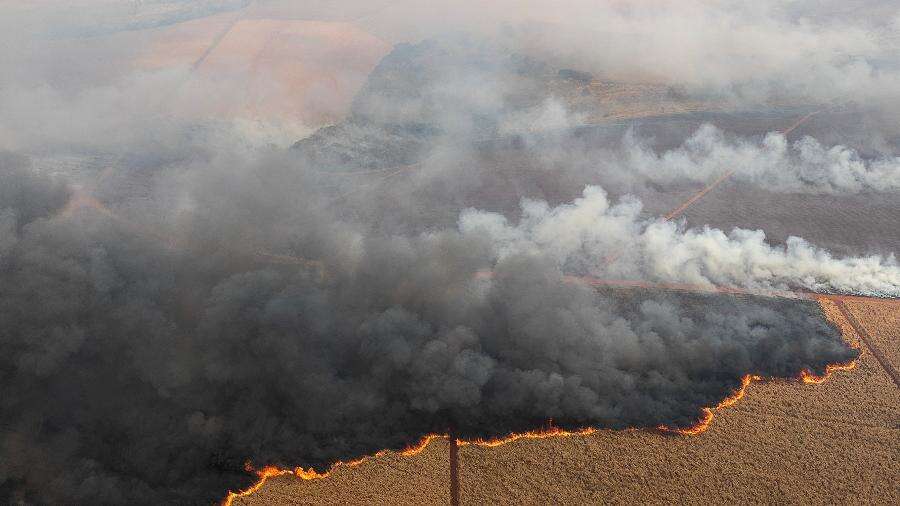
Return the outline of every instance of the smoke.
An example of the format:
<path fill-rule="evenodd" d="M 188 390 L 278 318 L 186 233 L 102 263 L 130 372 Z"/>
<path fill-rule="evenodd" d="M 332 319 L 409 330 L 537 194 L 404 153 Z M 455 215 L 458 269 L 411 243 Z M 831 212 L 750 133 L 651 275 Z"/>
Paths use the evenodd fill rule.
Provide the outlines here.
<path fill-rule="evenodd" d="M 532 427 L 549 418 L 565 426 L 690 426 L 700 412 L 735 388 L 743 375 L 796 376 L 803 368 L 821 372 L 825 365 L 855 357 L 813 304 L 754 298 L 603 294 L 565 282 L 551 255 L 522 250 L 496 258 L 497 239 L 479 230 L 447 230 L 408 237 L 369 236 L 290 202 L 304 193 L 277 157 L 260 166 L 210 167 L 179 176 L 197 211 L 180 232 L 193 240 L 174 246 L 87 208 L 67 216 L 59 213 L 66 200 L 57 183 L 21 166 L 4 166 L 2 259 L 0 263 L 0 340 L 5 351 L 0 366 L 5 393 L 0 414 L 3 490 L 8 499 L 30 503 L 83 502 L 119 503 L 210 502 L 247 482 L 244 461 L 322 467 L 384 448 L 399 448 L 428 433 L 454 428 L 467 436 L 495 436 Z M 314 219 L 314 224 L 290 230 L 325 264 L 325 274 L 308 266 L 270 264 L 234 245 L 260 223 L 283 223 L 279 215 Z M 277 227 L 263 224 L 251 242 L 275 241 Z M 479 279 L 475 274 L 488 266 L 496 272 L 493 280 Z"/>
<path fill-rule="evenodd" d="M 138 5 L 138 15 L 90 0 L 77 20 L 43 6 L 0 6 L 4 63 L 0 77 L 0 150 L 0 213 L 0 501 L 27 504 L 210 503 L 251 482 L 244 463 L 316 467 L 415 442 L 425 434 L 453 429 L 464 437 L 488 437 L 532 429 L 551 418 L 562 427 L 687 427 L 736 387 L 745 374 L 789 378 L 857 357 L 813 302 L 759 297 L 600 290 L 569 282 L 570 274 L 711 285 L 900 295 L 900 267 L 893 256 L 838 258 L 797 238 L 773 247 L 759 231 L 694 228 L 647 219 L 637 197 L 612 200 L 590 178 L 601 171 L 626 180 L 707 182 L 725 170 L 764 188 L 833 193 L 897 190 L 896 159 L 858 157 L 851 149 L 769 134 L 760 145 L 704 126 L 682 146 L 661 153 L 630 136 L 586 153 L 567 150 L 583 125 L 703 106 L 736 110 L 858 99 L 890 115 L 897 91 L 885 26 L 873 19 L 840 19 L 826 12 L 812 21 L 769 3 L 735 9 L 732 3 L 573 4 L 564 10 L 548 4 L 468 3 L 436 10 L 404 2 L 373 6 L 350 2 L 325 7 L 260 1 L 233 13 L 244 1 L 156 2 Z M 328 109 L 347 115 L 326 120 L 233 115 L 211 110 L 247 87 L 232 75 L 200 75 L 189 56 L 156 70 L 141 67 L 157 38 L 181 40 L 165 27 L 206 23 L 201 51 L 233 20 L 204 14 L 266 17 L 319 22 L 318 38 L 303 48 L 373 46 L 333 81 L 358 91 L 352 101 L 325 93 Z M 378 41 L 402 42 L 376 66 L 365 59 L 383 50 Z M 508 207 L 536 188 L 556 198 L 524 199 L 519 214 Z M 891 144 L 890 127 L 863 129 Z M 366 81 L 354 84 L 358 70 L 373 68 Z M 334 62 L 303 59 L 315 71 Z M 527 171 L 534 159 L 554 170 Z M 281 25 L 267 46 L 291 30 Z M 289 79 L 272 89 L 292 90 Z"/>
<path fill-rule="evenodd" d="M 625 168 L 624 173 L 640 175 L 654 182 L 667 183 L 686 180 L 709 182 L 727 171 L 734 171 L 734 178 L 777 192 L 848 193 L 867 191 L 900 191 L 900 158 L 888 156 L 865 160 L 853 149 L 840 145 L 826 147 L 814 138 L 806 136 L 792 143 L 788 142 L 783 134 L 770 132 L 759 143 L 743 138 L 731 138 L 715 126 L 707 124 L 697 130 L 678 148 L 658 154 L 634 135 L 627 135 L 623 140 L 622 153 L 604 161 L 604 165 L 614 165 Z"/>
<path fill-rule="evenodd" d="M 687 229 L 679 223 L 640 219 L 641 203 L 632 197 L 613 205 L 601 187 L 586 187 L 582 196 L 571 203 L 553 207 L 542 201 L 523 201 L 520 221 L 512 225 L 503 215 L 470 209 L 464 211 L 460 218 L 460 229 L 467 232 L 482 232 L 493 238 L 496 259 L 527 252 L 552 258 L 563 271 L 609 277 L 697 284 L 707 286 L 730 286 L 770 289 L 798 289 L 895 297 L 900 296 L 900 266 L 893 255 L 886 258 L 880 256 L 837 258 L 797 237 L 790 237 L 782 247 L 767 244 L 764 231 L 735 228 L 729 233 L 708 227 Z"/>

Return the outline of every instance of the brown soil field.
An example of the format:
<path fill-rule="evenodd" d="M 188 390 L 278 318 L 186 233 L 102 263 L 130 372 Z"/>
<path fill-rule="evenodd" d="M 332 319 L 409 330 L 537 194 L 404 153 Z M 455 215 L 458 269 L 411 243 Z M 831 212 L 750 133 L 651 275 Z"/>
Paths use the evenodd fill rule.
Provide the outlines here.
<path fill-rule="evenodd" d="M 865 346 L 855 369 L 835 372 L 822 384 L 804 384 L 796 380 L 751 383 L 744 398 L 734 406 L 718 411 L 708 431 L 696 436 L 669 435 L 646 431 L 621 432 L 602 430 L 590 435 L 520 440 L 492 448 L 467 445 L 459 448 L 460 504 L 741 503 L 815 504 L 820 503 L 869 504 L 900 504 L 900 392 Z M 339 468 L 325 479 L 302 480 L 290 475 L 269 479 L 255 494 L 235 499 L 234 504 L 447 504 L 449 500 L 449 446 L 446 440 L 436 440 L 414 457 L 387 454 L 351 468 Z M 851 301 L 846 304 L 886 353 L 896 361 L 900 336 L 900 303 Z M 820 301 L 824 311 L 843 331 L 846 339 L 857 346 L 860 342 L 831 300 Z"/>
<path fill-rule="evenodd" d="M 318 21 L 250 19 L 238 21 L 204 63 L 202 72 L 218 74 L 219 78 L 236 77 L 245 88 L 246 96 L 236 96 L 236 103 L 252 105 L 254 115 L 297 118 L 305 122 L 319 124 L 337 120 L 345 114 L 346 108 L 374 66 L 390 48 L 386 43 L 350 24 Z"/>
<path fill-rule="evenodd" d="M 311 125 L 327 124 L 344 116 L 353 97 L 364 82 L 368 74 L 390 47 L 387 43 L 351 24 L 308 20 L 285 20 L 248 18 L 240 12 L 222 14 L 160 29 L 146 52 L 135 64 L 150 69 L 194 65 L 196 69 L 193 86 L 215 95 L 213 114 L 241 117 L 287 119 Z M 188 103 L 197 98 L 188 93 Z"/>

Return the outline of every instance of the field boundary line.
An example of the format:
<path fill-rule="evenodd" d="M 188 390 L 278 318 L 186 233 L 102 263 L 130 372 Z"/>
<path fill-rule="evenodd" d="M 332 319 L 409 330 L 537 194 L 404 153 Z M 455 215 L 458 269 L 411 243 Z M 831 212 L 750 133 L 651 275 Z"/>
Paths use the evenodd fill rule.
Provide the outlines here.
<path fill-rule="evenodd" d="M 834 299 L 836 305 L 841 313 L 857 334 L 861 340 L 876 359 L 881 366 L 890 377 L 898 388 L 900 388 L 900 373 L 894 369 L 882 352 L 875 344 L 871 336 L 865 328 L 846 306 L 843 300 L 838 299 Z"/>

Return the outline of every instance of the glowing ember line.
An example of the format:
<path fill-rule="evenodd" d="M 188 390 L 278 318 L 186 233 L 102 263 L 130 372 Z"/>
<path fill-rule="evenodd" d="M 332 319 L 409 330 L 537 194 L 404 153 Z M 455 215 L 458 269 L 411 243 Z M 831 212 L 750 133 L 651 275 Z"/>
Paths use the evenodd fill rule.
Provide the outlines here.
<path fill-rule="evenodd" d="M 713 408 L 707 407 L 701 410 L 702 414 L 701 419 L 692 427 L 674 429 L 661 426 L 657 429 L 666 432 L 673 432 L 684 435 L 697 435 L 704 432 L 710 427 L 716 411 L 732 406 L 745 396 L 748 386 L 755 381 L 765 381 L 769 379 L 756 375 L 747 375 L 742 378 L 741 386 Z M 827 364 L 823 375 L 816 375 L 807 369 L 802 370 L 797 378 L 804 384 L 820 384 L 825 382 L 833 372 L 851 370 L 855 368 L 859 360 L 858 358 L 847 363 Z M 860 349 L 859 344 L 848 339 L 842 334 L 844 340 L 851 348 Z"/>
<path fill-rule="evenodd" d="M 742 378 L 740 387 L 734 391 L 727 397 L 718 403 L 714 408 L 706 407 L 701 409 L 702 416 L 695 425 L 685 428 L 672 428 L 660 425 L 657 429 L 663 432 L 670 432 L 689 436 L 698 435 L 706 431 L 710 426 L 714 417 L 714 412 L 733 405 L 743 398 L 746 393 L 748 386 L 754 381 L 760 381 L 764 379 L 760 376 L 756 375 L 747 375 Z"/>
<path fill-rule="evenodd" d="M 558 427 L 552 426 L 552 419 L 545 428 L 519 433 L 513 433 L 503 437 L 487 439 L 461 440 L 458 441 L 459 446 L 465 446 L 469 445 L 485 447 L 496 447 L 522 439 L 544 439 L 552 437 L 585 436 L 598 432 L 598 429 L 591 427 L 570 431 Z"/>
<path fill-rule="evenodd" d="M 247 469 L 257 474 L 259 480 L 248 488 L 242 491 L 229 493 L 222 503 L 225 506 L 231 506 L 236 498 L 249 496 L 259 490 L 269 478 L 292 474 L 302 480 L 324 479 L 339 467 L 356 467 L 371 458 L 377 458 L 387 454 L 388 450 L 382 450 L 369 457 L 364 457 L 352 461 L 335 463 L 328 471 L 320 473 L 310 468 L 280 469 L 270 465 L 254 472 L 248 462 Z M 684 428 L 675 428 L 664 426 L 655 427 L 660 432 L 691 436 L 699 435 L 709 429 L 717 411 L 733 406 L 744 397 L 750 384 L 756 381 L 764 381 L 768 379 L 758 375 L 747 375 L 742 378 L 740 386 L 715 406 L 702 408 L 700 418 L 694 425 Z M 553 437 L 586 436 L 599 432 L 599 429 L 591 427 L 570 431 L 554 426 L 551 419 L 546 428 L 520 433 L 514 433 L 499 438 L 466 440 L 457 439 L 458 446 L 478 446 L 492 448 L 523 439 L 544 439 Z M 825 374 L 817 375 L 806 369 L 801 371 L 797 379 L 806 384 L 820 384 L 827 380 L 833 372 L 850 370 L 856 367 L 858 359 L 847 363 L 826 365 Z M 397 453 L 405 458 L 419 454 L 435 439 L 449 439 L 448 434 L 429 434 L 416 444 Z M 842 301 L 840 296 L 819 296 L 816 300 Z M 853 348 L 860 349 L 859 344 L 844 337 L 845 342 Z M 494 273 L 482 271 L 479 277 L 491 278 Z M 638 429 L 628 428 L 621 431 L 633 431 Z"/>
<path fill-rule="evenodd" d="M 833 371 L 842 371 L 851 370 L 855 368 L 857 364 L 857 361 L 853 361 L 845 364 L 836 364 L 826 365 L 826 372 L 819 377 L 808 370 L 802 370 L 799 379 L 806 384 L 820 384 L 826 381 Z M 853 347 L 858 348 L 858 345 L 852 345 Z"/>
<path fill-rule="evenodd" d="M 248 496 L 259 490 L 269 478 L 292 474 L 299 479 L 306 480 L 325 479 L 340 467 L 353 468 L 373 458 L 379 458 L 391 452 L 387 450 L 381 450 L 370 456 L 366 456 L 350 461 L 338 461 L 326 471 L 320 473 L 311 468 L 280 469 L 274 466 L 267 466 L 255 471 L 248 462 L 246 469 L 256 474 L 259 480 L 248 488 L 238 492 L 230 492 L 222 502 L 222 506 L 232 506 L 234 499 Z M 771 380 L 759 375 L 745 375 L 741 380 L 740 386 L 715 406 L 701 408 L 701 418 L 692 426 L 681 428 L 660 425 L 655 428 L 658 432 L 692 436 L 700 435 L 708 430 L 714 418 L 715 412 L 733 406 L 745 396 L 751 383 Z M 570 431 L 553 425 L 551 419 L 545 428 L 519 433 L 512 433 L 506 436 L 487 439 L 478 438 L 470 440 L 456 439 L 457 446 L 473 446 L 493 448 L 520 440 L 529 440 L 546 439 L 554 437 L 589 436 L 602 430 L 592 427 L 587 427 Z M 858 359 L 847 363 L 826 365 L 825 373 L 819 377 L 808 370 L 803 370 L 796 379 L 805 384 L 820 384 L 827 380 L 833 372 L 853 369 L 857 363 Z M 449 439 L 449 434 L 429 434 L 421 439 L 418 443 L 398 452 L 401 457 L 410 457 L 419 454 L 435 439 Z M 623 429 L 606 429 L 622 432 L 653 429 L 639 429 L 630 427 Z M 844 338 L 848 345 L 859 350 L 859 345 Z"/>
<path fill-rule="evenodd" d="M 266 466 L 258 470 L 253 468 L 249 461 L 245 465 L 246 470 L 257 475 L 258 481 L 243 491 L 234 492 L 230 491 L 222 502 L 222 506 L 232 506 L 235 499 L 248 496 L 259 490 L 268 479 L 279 476 L 292 475 L 301 480 L 314 480 L 327 478 L 336 470 L 341 467 L 348 468 L 356 467 L 371 459 L 379 458 L 392 452 L 388 450 L 381 450 L 371 455 L 348 461 L 339 461 L 331 465 L 329 469 L 323 472 L 318 472 L 312 468 L 297 467 L 293 469 L 281 468 L 274 466 Z M 395 453 L 403 457 L 411 457 L 421 453 L 434 439 L 448 439 L 448 434 L 430 434 L 422 438 L 419 442 Z"/>

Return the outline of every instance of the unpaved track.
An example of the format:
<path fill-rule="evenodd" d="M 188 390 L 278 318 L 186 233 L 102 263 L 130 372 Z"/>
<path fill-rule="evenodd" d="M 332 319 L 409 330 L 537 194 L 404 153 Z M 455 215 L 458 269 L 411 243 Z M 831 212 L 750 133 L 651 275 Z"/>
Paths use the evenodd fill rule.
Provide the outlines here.
<path fill-rule="evenodd" d="M 733 170 L 728 170 L 721 176 L 708 185 L 703 188 L 679 206 L 663 216 L 664 221 L 669 221 L 679 216 L 693 204 L 722 183 L 730 178 L 736 172 Z M 810 118 L 820 111 L 814 111 L 803 116 L 788 127 L 781 130 L 780 133 L 785 137 L 793 131 L 802 125 Z"/>
<path fill-rule="evenodd" d="M 450 506 L 460 506 L 459 478 L 459 447 L 458 442 L 455 436 L 451 435 L 448 439 L 450 461 L 449 462 L 450 486 Z"/>
<path fill-rule="evenodd" d="M 848 308 L 843 300 L 839 299 L 834 302 L 841 313 L 854 330 L 858 336 L 877 360 L 884 370 L 890 376 L 897 387 L 900 388 L 900 375 L 885 356 L 875 343 L 873 339 L 864 326 Z"/>
<path fill-rule="evenodd" d="M 226 25 L 221 31 L 216 34 L 210 43 L 203 52 L 191 65 L 191 71 L 194 72 L 200 68 L 210 55 L 219 45 L 225 37 L 241 19 L 243 19 L 250 5 L 237 12 L 231 22 Z"/>

